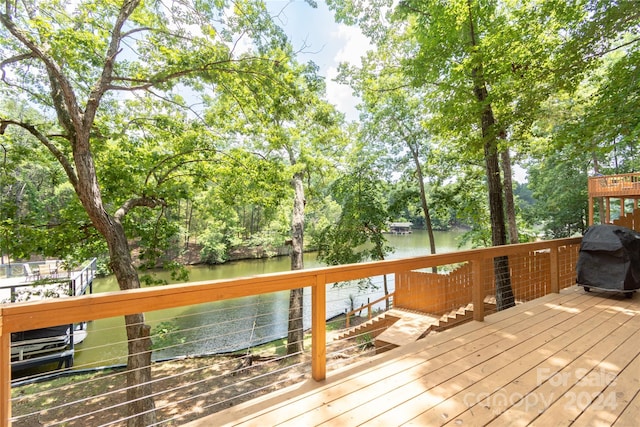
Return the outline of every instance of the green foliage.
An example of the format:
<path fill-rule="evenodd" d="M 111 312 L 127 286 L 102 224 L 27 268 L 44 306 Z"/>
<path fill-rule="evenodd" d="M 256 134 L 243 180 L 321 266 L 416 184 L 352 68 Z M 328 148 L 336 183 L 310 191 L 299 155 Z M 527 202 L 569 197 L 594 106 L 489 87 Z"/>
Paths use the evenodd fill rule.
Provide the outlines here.
<path fill-rule="evenodd" d="M 211 228 L 204 231 L 199 237 L 199 239 L 202 245 L 201 256 L 202 261 L 208 264 L 217 264 L 225 262 L 228 256 L 228 246 L 225 234 L 214 228 Z"/>
<path fill-rule="evenodd" d="M 336 224 L 328 224 L 317 236 L 318 259 L 328 264 L 333 265 L 359 262 L 365 260 L 382 260 L 390 250 L 386 243 L 383 233 L 387 226 L 389 219 L 387 208 L 385 189 L 381 180 L 376 178 L 376 172 L 363 167 L 357 169 L 351 174 L 345 175 L 334 182 L 331 188 L 331 195 L 341 207 L 341 214 Z"/>
<path fill-rule="evenodd" d="M 362 114 L 371 129 L 382 128 L 368 142 L 371 151 L 378 152 L 378 134 L 387 139 L 393 125 L 404 123 L 403 131 L 412 130 L 410 116 L 416 113 L 424 133 L 430 133 L 430 166 L 424 172 L 432 183 L 430 200 L 437 223 L 452 217 L 472 227 L 468 237 L 477 245 L 486 245 L 489 226 L 486 201 L 478 195 L 486 176 L 470 169 L 480 165 L 482 145 L 490 138 L 501 136 L 499 149 L 510 148 L 518 160 L 530 154 L 541 167 L 533 185 L 538 189 L 535 209 L 531 206 L 519 220 L 526 239 L 533 237 L 532 226 L 546 223 L 552 236 L 580 231 L 584 219 L 585 185 L 584 152 L 590 153 L 601 163 L 592 165 L 602 173 L 638 170 L 638 81 L 639 15 L 637 2 L 626 0 L 618 2 L 594 1 L 560 2 L 439 1 L 409 0 L 400 2 L 348 0 L 333 0 L 328 3 L 340 21 L 357 25 L 376 44 L 375 51 L 367 52 L 361 68 L 341 66 L 341 79 L 348 83 L 363 97 Z M 397 103 L 383 114 L 385 103 L 407 91 L 407 81 L 422 101 L 410 107 L 409 114 L 392 115 L 405 106 Z M 480 118 L 489 105 L 496 122 L 494 129 L 480 127 Z M 487 89 L 486 101 L 478 103 L 474 89 Z M 553 159 L 553 150 L 559 150 L 565 169 Z M 546 173 L 554 174 L 545 185 L 540 177 Z M 397 174 L 402 166 L 396 162 L 391 170 Z M 392 154 L 398 143 L 383 151 Z M 566 208 L 562 214 L 552 201 Z M 575 147 L 565 151 L 564 145 Z"/>
<path fill-rule="evenodd" d="M 567 150 L 551 153 L 541 164 L 531 166 L 529 170 L 530 181 L 529 185 L 532 190 L 536 203 L 532 209 L 536 220 L 543 225 L 546 237 L 558 238 L 581 234 L 586 230 L 588 210 L 587 185 L 587 170 L 589 163 L 589 153 L 573 153 L 567 146 Z"/>
<path fill-rule="evenodd" d="M 1 165 L 8 170 L 42 174 L 37 168 L 47 160 L 57 166 L 42 170 L 68 179 L 78 193 L 90 187 L 92 194 L 81 194 L 82 207 L 72 191 L 71 198 L 44 198 L 42 188 L 30 193 L 20 206 L 7 202 L 11 197 L 0 199 L 2 213 L 13 221 L 2 221 L 2 251 L 19 257 L 39 253 L 60 255 L 64 242 L 77 247 L 77 236 L 92 241 L 101 238 L 94 228 L 96 212 L 113 217 L 124 213 L 127 237 L 139 247 L 144 267 L 157 266 L 168 253 L 179 254 L 180 243 L 191 236 L 192 210 L 187 218 L 180 216 L 180 204 L 196 198 L 199 191 L 217 183 L 209 177 L 243 177 L 246 181 L 227 190 L 252 197 L 251 203 L 261 206 L 266 224 L 284 192 L 266 191 L 262 183 L 271 183 L 259 169 L 259 157 L 246 155 L 240 163 L 223 136 L 225 129 L 206 128 L 198 118 L 200 112 L 188 106 L 201 99 L 222 100 L 222 93 L 238 100 L 262 87 L 273 97 L 282 92 L 288 75 L 273 65 L 291 54 L 283 31 L 275 26 L 261 1 L 241 0 L 228 10 L 225 2 L 184 2 L 171 6 L 133 1 L 120 5 L 89 1 L 68 4 L 45 1 L 10 5 L 1 17 L 0 47 L 4 80 L 0 88 L 2 99 L 17 99 L 29 108 L 13 105 L 1 106 L 2 146 L 12 160 Z M 0 194 L 9 196 L 22 182 L 38 182 L 28 176 L 1 177 Z M 72 161 L 83 152 L 93 156 L 75 165 L 89 166 L 88 174 L 79 176 Z M 241 37 L 252 48 L 233 52 Z M 7 139 L 24 138 L 26 142 L 9 146 Z M 8 247 L 17 236 L 20 242 L 38 242 Z M 76 223 L 64 222 L 66 210 Z M 94 174 L 99 185 L 85 181 Z M 78 111 L 85 115 L 81 121 L 73 119 Z M 143 206 L 154 210 L 146 213 L 136 212 Z M 196 218 L 195 224 L 206 223 L 206 218 Z M 21 210 L 41 217 L 19 215 Z M 46 98 L 51 92 L 65 97 Z M 31 55 L 23 55 L 29 48 L 36 52 Z M 51 183 L 52 194 L 59 183 Z M 90 222 L 84 208 L 93 215 Z M 52 238 L 52 229 L 61 231 Z M 72 216 L 69 207 L 78 209 Z M 100 205 L 94 212 L 92 202 Z M 37 138 L 42 145 L 32 143 Z"/>
<path fill-rule="evenodd" d="M 640 98 L 638 26 L 640 11 L 635 0 L 558 2 L 329 0 L 339 21 L 358 25 L 376 46 L 364 55 L 362 67 L 341 66 L 340 81 L 349 83 L 361 99 L 361 124 L 348 129 L 341 114 L 323 99 L 325 87 L 315 64 L 299 64 L 282 31 L 274 25 L 261 1 L 243 0 L 226 9 L 225 2 L 180 2 L 171 10 L 158 3 L 140 3 L 130 15 L 124 35 L 112 57 L 113 74 L 104 87 L 100 84 L 119 6 L 106 2 L 9 2 L 0 29 L 3 80 L 0 86 L 0 252 L 19 259 L 37 254 L 78 260 L 107 253 L 107 246 L 78 197 L 72 174 L 59 161 L 73 158 L 73 139 L 65 117 L 98 101 L 99 107 L 88 132 L 103 208 L 111 217 L 128 203 L 136 202 L 123 221 L 127 236 L 145 268 L 167 267 L 183 278 L 184 271 L 172 264 L 193 241 L 202 244 L 202 260 L 211 263 L 224 262 L 230 248 L 239 245 L 278 246 L 291 231 L 292 176 L 299 174 L 305 182 L 306 229 L 328 264 L 384 258 L 384 239 L 380 232 L 389 218 L 421 223 L 419 169 L 435 227 L 470 226 L 467 236 L 476 247 L 490 243 L 488 206 L 485 194 L 480 113 L 489 102 L 503 135 L 499 148 L 511 148 L 517 162 L 529 162 L 529 186 L 535 201 L 517 190 L 521 202 L 520 233 L 542 225 L 547 236 L 557 237 L 581 232 L 586 222 L 586 178 L 589 173 L 619 173 L 639 170 Z M 55 109 L 63 101 L 46 97 L 54 91 L 45 64 L 37 55 L 23 56 L 26 48 L 7 27 L 12 22 L 42 47 L 74 92 L 79 104 Z M 473 75 L 480 71 L 490 93 L 485 104 L 475 103 Z M 241 35 L 248 35 L 247 49 L 240 51 Z M 374 165 L 374 172 L 357 169 L 364 163 Z M 29 130 L 35 126 L 46 145 Z"/>
<path fill-rule="evenodd" d="M 98 257 L 97 261 L 96 270 L 96 276 L 99 277 L 103 277 L 108 275 L 112 273 L 110 269 L 108 264 L 109 260 L 106 256 L 106 252 L 102 252 L 103 254 L 102 256 Z"/>
<path fill-rule="evenodd" d="M 29 139 L 25 133 L 13 128 L 6 131 L 0 138 L 0 142 L 3 152 L 3 160 L 0 164 L 0 240 L 0 251 L 19 259 L 27 259 L 33 254 L 60 258 L 67 257 L 81 259 L 103 253 L 105 245 L 95 241 L 97 234 L 89 224 L 89 220 L 59 164 L 48 157 L 47 151 Z M 6 102 L 0 108 L 17 108 L 13 102 Z M 28 115 L 35 113 L 30 110 L 23 114 Z"/>
<path fill-rule="evenodd" d="M 375 346 L 375 340 L 373 336 L 369 333 L 364 333 L 366 334 L 361 334 L 357 335 L 355 339 L 358 346 L 361 351 L 363 351 L 374 348 Z"/>

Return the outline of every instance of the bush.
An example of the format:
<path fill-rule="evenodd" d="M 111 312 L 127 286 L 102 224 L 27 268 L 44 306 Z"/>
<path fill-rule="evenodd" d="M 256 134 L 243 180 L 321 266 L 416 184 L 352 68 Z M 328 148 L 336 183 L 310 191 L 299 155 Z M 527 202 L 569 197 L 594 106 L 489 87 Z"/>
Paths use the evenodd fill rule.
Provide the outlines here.
<path fill-rule="evenodd" d="M 224 263 L 228 257 L 227 245 L 225 235 L 219 231 L 214 229 L 206 229 L 199 237 L 202 247 L 200 254 L 202 261 L 207 264 L 217 264 Z"/>

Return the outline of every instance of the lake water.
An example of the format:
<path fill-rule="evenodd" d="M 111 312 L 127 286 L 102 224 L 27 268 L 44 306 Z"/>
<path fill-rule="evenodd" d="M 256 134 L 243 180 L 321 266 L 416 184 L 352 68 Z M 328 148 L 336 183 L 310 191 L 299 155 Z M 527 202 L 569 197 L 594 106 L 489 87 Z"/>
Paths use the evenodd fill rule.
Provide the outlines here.
<path fill-rule="evenodd" d="M 288 311 L 288 292 L 275 293 L 146 313 L 147 322 L 157 331 L 159 325 L 178 330 L 167 340 L 171 345 L 160 351 L 154 351 L 154 360 L 188 354 L 218 353 L 236 350 L 286 336 Z M 88 335 L 84 342 L 77 346 L 74 369 L 126 363 L 126 340 L 123 317 L 94 320 L 88 324 Z M 267 259 L 237 261 L 215 266 L 189 266 L 190 281 L 206 281 L 285 271 L 290 270 L 290 260 L 287 256 Z M 345 312 L 352 304 L 359 306 L 383 295 L 382 284 L 378 283 L 377 288 L 362 292 L 355 286 L 329 290 L 327 298 L 327 313 L 329 317 Z M 427 233 L 419 230 L 407 235 L 387 235 L 388 242 L 396 250 L 387 258 L 392 259 L 426 255 L 430 253 Z M 462 232 L 435 232 L 436 252 L 441 253 L 459 250 L 458 243 Z M 94 280 L 94 293 L 113 291 L 118 289 L 115 279 L 111 276 Z M 305 258 L 305 268 L 323 266 L 317 261 L 315 253 L 306 253 Z M 310 325 L 310 295 L 305 294 L 305 325 Z M 158 277 L 168 279 L 168 273 L 159 273 Z"/>

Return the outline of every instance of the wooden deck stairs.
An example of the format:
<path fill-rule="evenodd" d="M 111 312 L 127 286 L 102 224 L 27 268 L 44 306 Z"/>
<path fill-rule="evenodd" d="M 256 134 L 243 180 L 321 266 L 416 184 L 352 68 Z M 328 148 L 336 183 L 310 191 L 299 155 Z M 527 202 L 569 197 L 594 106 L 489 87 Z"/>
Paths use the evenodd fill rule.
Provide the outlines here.
<path fill-rule="evenodd" d="M 342 333 L 335 338 L 336 340 L 349 339 L 366 336 L 375 340 L 376 353 L 380 353 L 423 338 L 432 333 L 437 333 L 469 321 L 473 319 L 473 304 L 471 303 L 440 316 L 432 314 L 396 308 L 390 310 Z M 487 297 L 484 302 L 486 313 L 496 312 L 495 297 Z"/>
<path fill-rule="evenodd" d="M 393 315 L 393 310 L 389 310 L 377 316 L 376 316 L 369 320 L 356 326 L 350 328 L 336 335 L 333 339 L 337 341 L 347 339 L 352 339 L 368 335 L 373 338 L 376 337 L 387 329 L 393 324 L 399 320 L 399 317 Z"/>

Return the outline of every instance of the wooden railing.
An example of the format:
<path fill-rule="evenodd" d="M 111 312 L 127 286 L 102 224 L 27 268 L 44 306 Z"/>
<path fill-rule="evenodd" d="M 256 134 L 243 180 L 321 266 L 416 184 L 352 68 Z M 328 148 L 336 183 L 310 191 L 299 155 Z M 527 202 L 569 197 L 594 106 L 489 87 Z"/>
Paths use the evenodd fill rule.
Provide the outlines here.
<path fill-rule="evenodd" d="M 588 191 L 589 197 L 640 197 L 640 173 L 630 173 L 628 174 L 623 174 L 600 176 L 589 177 L 588 182 Z"/>
<path fill-rule="evenodd" d="M 601 222 L 606 223 L 612 223 L 636 230 L 640 232 L 640 210 L 639 206 L 640 196 L 640 173 L 631 173 L 627 174 L 623 174 L 589 177 L 588 182 L 588 191 L 589 211 L 588 224 L 593 226 L 595 213 L 594 200 L 602 198 L 600 208 Z M 619 214 L 619 218 L 615 219 L 611 218 L 612 200 L 617 201 Z M 628 199 L 634 200 L 631 212 L 627 212 L 627 207 L 625 201 Z"/>
<path fill-rule="evenodd" d="M 562 288 L 570 286 L 575 282 L 575 266 L 580 238 L 573 238 L 472 250 L 404 259 L 374 262 L 262 275 L 254 277 L 191 283 L 88 295 L 54 300 L 0 305 L 0 414 L 3 426 L 9 426 L 11 415 L 11 386 L 10 347 L 11 333 L 32 329 L 138 313 L 289 290 L 304 287 L 311 288 L 312 305 L 311 312 L 311 375 L 317 382 L 326 378 L 326 321 L 327 285 L 334 283 L 436 267 L 468 263 L 470 275 L 468 281 L 471 300 L 475 307 L 473 314 L 475 320 L 482 321 L 484 317 L 483 304 L 488 290 L 492 285 L 491 275 L 483 271 L 488 264 L 491 270 L 494 257 L 517 257 L 523 254 L 548 253 L 548 262 L 544 264 L 530 264 L 529 270 L 540 268 L 546 271 L 536 274 L 537 280 L 542 282 L 543 292 L 558 292 Z M 402 298 L 397 290 L 395 298 Z"/>
<path fill-rule="evenodd" d="M 92 284 L 97 272 L 97 259 L 93 258 L 85 263 L 79 271 L 71 271 L 70 274 L 73 290 L 73 295 L 83 295 L 87 292 L 87 288 L 89 288 L 89 293 L 92 293 Z"/>

